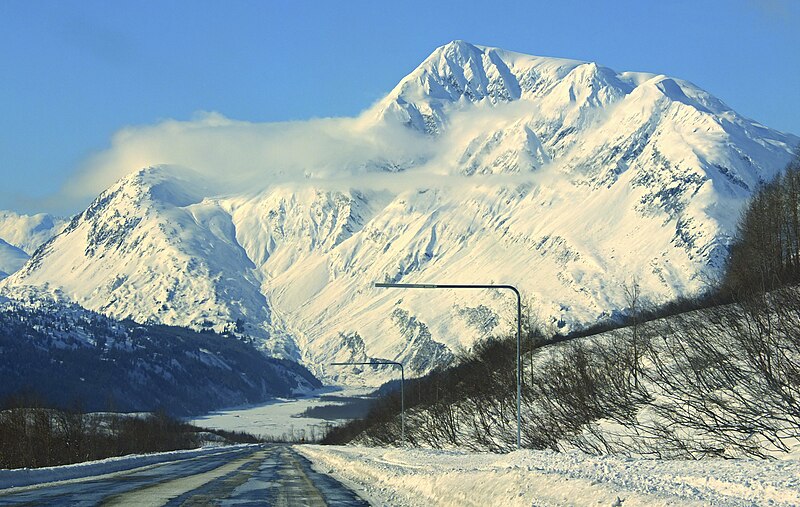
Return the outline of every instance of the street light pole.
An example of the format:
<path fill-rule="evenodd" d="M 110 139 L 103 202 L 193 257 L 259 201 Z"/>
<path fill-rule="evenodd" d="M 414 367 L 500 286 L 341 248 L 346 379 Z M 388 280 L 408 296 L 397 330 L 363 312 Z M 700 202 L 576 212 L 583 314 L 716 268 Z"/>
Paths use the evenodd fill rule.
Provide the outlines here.
<path fill-rule="evenodd" d="M 517 390 L 517 426 L 516 445 L 518 450 L 521 449 L 521 386 L 522 378 L 521 355 L 521 295 L 518 289 L 514 285 L 500 284 L 414 284 L 392 283 L 374 283 L 375 288 L 392 288 L 433 289 L 506 289 L 514 292 L 517 299 L 517 324 L 516 339 L 517 359 L 516 368 Z"/>
<path fill-rule="evenodd" d="M 333 366 L 352 365 L 390 365 L 399 366 L 401 373 L 401 439 L 405 444 L 405 428 L 404 405 L 404 371 L 403 364 L 399 362 L 384 360 L 379 361 L 363 362 L 339 362 L 329 363 Z"/>

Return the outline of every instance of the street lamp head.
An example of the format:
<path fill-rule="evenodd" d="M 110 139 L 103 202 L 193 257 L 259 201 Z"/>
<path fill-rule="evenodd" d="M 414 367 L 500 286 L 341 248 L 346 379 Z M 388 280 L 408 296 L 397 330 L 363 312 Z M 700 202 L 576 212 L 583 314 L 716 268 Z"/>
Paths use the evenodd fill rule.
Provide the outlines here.
<path fill-rule="evenodd" d="M 400 366 L 402 370 L 403 366 L 402 363 L 394 361 L 386 360 L 372 360 L 374 361 L 362 362 L 333 362 L 328 364 L 332 366 L 357 365 L 369 365 L 376 366 L 389 365 L 393 365 Z"/>
<path fill-rule="evenodd" d="M 392 283 L 383 283 L 377 282 L 373 284 L 375 288 L 410 288 L 423 289 L 446 288 L 439 285 L 433 284 L 414 284 Z"/>

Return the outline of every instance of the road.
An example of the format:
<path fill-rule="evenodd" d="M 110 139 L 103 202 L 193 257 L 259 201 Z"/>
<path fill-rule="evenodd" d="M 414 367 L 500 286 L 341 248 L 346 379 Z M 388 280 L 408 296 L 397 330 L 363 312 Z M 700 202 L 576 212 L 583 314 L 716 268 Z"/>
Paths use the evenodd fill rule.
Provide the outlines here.
<path fill-rule="evenodd" d="M 330 476 L 312 470 L 309 461 L 284 445 L 266 445 L 261 447 L 225 450 L 218 453 L 147 466 L 124 472 L 45 485 L 35 485 L 0 494 L 0 505 L 59 505 L 82 506 L 106 505 L 167 506 L 199 506 L 203 505 L 240 506 L 254 505 L 289 506 L 363 506 L 369 504 Z"/>

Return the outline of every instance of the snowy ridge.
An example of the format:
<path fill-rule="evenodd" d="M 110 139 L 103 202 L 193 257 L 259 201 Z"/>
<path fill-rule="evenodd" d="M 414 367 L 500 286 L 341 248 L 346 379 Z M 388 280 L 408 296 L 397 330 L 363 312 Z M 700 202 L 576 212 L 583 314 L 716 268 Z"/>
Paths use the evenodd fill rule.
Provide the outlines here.
<path fill-rule="evenodd" d="M 252 324 L 247 331 L 264 339 L 268 336 L 262 327 L 271 321 L 263 295 L 258 291 L 259 283 L 252 270 L 254 266 L 235 239 L 235 228 L 226 212 L 215 203 L 204 199 L 202 185 L 175 174 L 178 169 L 168 171 L 161 169 L 141 170 L 124 179 L 103 193 L 82 213 L 73 218 L 64 231 L 37 251 L 17 276 L 28 280 L 30 285 L 51 285 L 57 279 L 60 292 L 71 295 L 92 286 L 92 292 L 79 300 L 82 305 L 116 318 L 131 318 L 137 321 L 212 328 L 218 331 L 230 330 L 240 318 Z M 73 261 L 40 269 L 54 257 Z M 276 355 L 291 355 L 284 350 L 270 350 Z"/>
<path fill-rule="evenodd" d="M 24 251 L 0 239 L 0 279 L 7 277 L 9 273 L 12 273 L 16 271 L 26 262 L 29 257 Z"/>
<path fill-rule="evenodd" d="M 68 220 L 47 214 L 26 215 L 8 211 L 0 210 L 0 238 L 11 245 L 16 247 L 30 255 L 41 245 L 62 230 Z"/>
<path fill-rule="evenodd" d="M 279 181 L 277 169 L 266 159 L 262 187 L 222 193 L 190 171 L 161 166 L 135 172 L 111 187 L 3 284 L 11 292 L 28 284 L 59 291 L 81 305 L 115 317 L 225 330 L 241 321 L 269 354 L 301 360 L 315 372 L 332 380 L 377 383 L 395 374 L 389 369 L 353 377 L 349 371 L 326 369 L 328 362 L 384 358 L 409 363 L 409 374 L 423 374 L 483 336 L 512 329 L 511 297 L 500 291 L 435 292 L 376 290 L 372 282 L 513 283 L 520 287 L 544 323 L 564 329 L 608 317 L 626 306 L 622 285 L 636 277 L 646 297 L 656 302 L 696 292 L 720 272 L 740 209 L 756 186 L 781 170 L 800 139 L 765 127 L 738 115 L 719 100 L 690 83 L 661 75 L 613 71 L 594 63 L 531 56 L 455 41 L 438 49 L 371 110 L 339 125 L 356 139 L 378 139 L 374 146 L 394 146 L 387 157 L 355 154 L 350 162 L 337 157 L 338 167 L 308 166 L 298 181 Z M 392 144 L 395 124 L 407 125 L 408 139 Z"/>

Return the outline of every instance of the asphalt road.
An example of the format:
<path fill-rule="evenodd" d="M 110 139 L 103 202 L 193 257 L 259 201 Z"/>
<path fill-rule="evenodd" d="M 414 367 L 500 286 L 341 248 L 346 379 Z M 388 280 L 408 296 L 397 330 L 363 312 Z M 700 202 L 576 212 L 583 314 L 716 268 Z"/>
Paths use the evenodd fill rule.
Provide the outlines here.
<path fill-rule="evenodd" d="M 313 471 L 308 460 L 296 453 L 288 446 L 273 445 L 257 448 L 237 449 L 144 467 L 103 477 L 82 479 L 65 483 L 27 487 L 8 494 L 0 493 L 0 505 L 59 505 L 82 506 L 107 505 L 164 506 L 205 506 L 209 505 L 232 506 L 264 505 L 275 506 L 364 506 L 369 504 L 330 476 Z"/>

